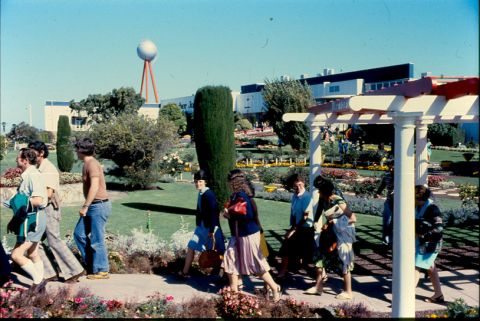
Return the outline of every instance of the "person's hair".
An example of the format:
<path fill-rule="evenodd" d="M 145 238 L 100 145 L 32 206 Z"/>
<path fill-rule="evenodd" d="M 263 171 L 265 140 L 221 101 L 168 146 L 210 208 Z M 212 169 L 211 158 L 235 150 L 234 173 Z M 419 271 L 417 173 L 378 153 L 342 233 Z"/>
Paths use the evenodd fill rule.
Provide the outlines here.
<path fill-rule="evenodd" d="M 33 141 L 35 142 L 30 142 L 27 147 L 35 150 L 40 153 L 42 150 L 43 152 L 43 158 L 47 158 L 49 154 L 49 152 L 48 148 L 44 142 L 40 141 Z"/>
<path fill-rule="evenodd" d="M 415 188 L 415 199 L 421 201 L 426 201 L 430 198 L 431 194 L 431 190 L 427 187 L 423 185 L 416 185 Z"/>
<path fill-rule="evenodd" d="M 95 145 L 92 139 L 91 139 L 87 137 L 79 140 L 75 143 L 75 147 L 80 153 L 85 155 L 88 156 L 92 156 L 94 153 L 95 149 Z"/>
<path fill-rule="evenodd" d="M 287 178 L 286 182 L 286 186 L 291 190 L 296 182 L 301 182 L 305 183 L 306 182 L 306 178 L 305 175 L 298 173 L 294 173 Z"/>
<path fill-rule="evenodd" d="M 25 159 L 27 160 L 30 165 L 36 165 L 37 163 L 37 155 L 35 151 L 31 148 L 21 148 L 19 152 L 20 158 Z"/>
<path fill-rule="evenodd" d="M 314 179 L 313 186 L 318 189 L 320 185 L 321 185 L 323 181 L 330 181 L 329 179 L 324 177 L 320 175 L 318 176 Z"/>
<path fill-rule="evenodd" d="M 206 172 L 207 171 L 201 170 L 197 171 L 194 175 L 194 180 L 203 180 L 208 181 L 208 176 Z"/>
<path fill-rule="evenodd" d="M 244 172 L 238 169 L 235 169 L 230 171 L 227 177 L 229 182 L 231 182 L 232 191 L 233 193 L 237 193 L 241 191 L 244 191 L 247 195 L 251 195 L 252 193 L 250 190 L 246 176 Z"/>
<path fill-rule="evenodd" d="M 316 186 L 321 196 L 325 197 L 329 197 L 334 194 L 334 192 L 335 188 L 333 183 L 330 180 L 324 179 L 320 181 L 319 182 L 318 186 Z"/>
<path fill-rule="evenodd" d="M 249 189 L 249 193 L 247 193 L 251 198 L 255 197 L 255 188 L 251 180 L 247 178 L 246 179 L 246 184 L 248 185 Z"/>

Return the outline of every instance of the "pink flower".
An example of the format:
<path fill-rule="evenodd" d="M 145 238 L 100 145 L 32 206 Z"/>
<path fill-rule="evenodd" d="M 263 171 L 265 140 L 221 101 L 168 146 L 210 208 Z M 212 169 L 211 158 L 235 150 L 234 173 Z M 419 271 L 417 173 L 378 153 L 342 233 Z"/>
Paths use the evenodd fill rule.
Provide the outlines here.
<path fill-rule="evenodd" d="M 84 299 L 80 297 L 74 298 L 74 303 L 78 304 L 82 303 Z"/>
<path fill-rule="evenodd" d="M 168 295 L 167 297 L 166 295 L 166 301 L 169 302 L 174 300 L 174 297 L 172 295 Z"/>

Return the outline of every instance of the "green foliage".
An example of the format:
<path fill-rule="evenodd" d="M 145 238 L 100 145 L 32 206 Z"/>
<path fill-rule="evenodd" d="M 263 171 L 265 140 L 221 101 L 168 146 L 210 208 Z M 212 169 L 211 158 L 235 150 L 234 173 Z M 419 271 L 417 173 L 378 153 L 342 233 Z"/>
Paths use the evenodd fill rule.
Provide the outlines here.
<path fill-rule="evenodd" d="M 185 115 L 182 110 L 177 104 L 173 103 L 169 103 L 161 108 L 159 111 L 159 117 L 164 117 L 168 120 L 174 123 L 177 127 L 178 128 L 177 132 L 180 134 L 186 133 L 185 132 L 187 128 L 187 120 Z"/>
<path fill-rule="evenodd" d="M 477 308 L 473 308 L 466 304 L 466 303 L 463 298 L 458 298 L 451 302 L 447 305 L 447 309 L 448 317 L 451 318 L 474 318 L 479 316 L 479 311 L 477 306 Z"/>
<path fill-rule="evenodd" d="M 97 124 L 92 127 L 91 138 L 95 141 L 96 151 L 99 157 L 112 160 L 118 167 L 114 173 L 119 176 L 125 177 L 128 183 L 132 186 L 136 186 L 145 187 L 156 181 L 157 177 L 155 170 L 160 158 L 173 143 L 176 136 L 176 129 L 173 123 L 161 118 L 156 121 L 142 115 L 124 114 L 105 122 Z"/>
<path fill-rule="evenodd" d="M 45 143 L 52 143 L 52 142 L 54 139 L 54 134 L 52 132 L 48 131 L 43 131 L 39 132 L 39 139 Z"/>
<path fill-rule="evenodd" d="M 89 123 L 98 123 L 107 122 L 113 118 L 125 113 L 130 114 L 136 114 L 145 100 L 140 95 L 136 93 L 134 89 L 129 87 L 126 88 L 122 87 L 118 89 L 114 89 L 110 92 L 106 94 L 95 94 L 91 95 L 77 103 L 73 99 L 70 103 L 70 108 L 77 113 L 84 112 L 89 118 Z"/>
<path fill-rule="evenodd" d="M 375 195 L 378 188 L 379 183 L 380 179 L 372 177 L 369 177 L 364 180 L 359 182 L 360 181 L 354 181 L 353 184 L 353 191 L 357 197 L 372 197 Z"/>
<path fill-rule="evenodd" d="M 244 118 L 242 119 L 241 119 L 236 122 L 235 123 L 235 128 L 238 130 L 248 130 L 253 129 L 253 126 L 248 119 Z"/>
<path fill-rule="evenodd" d="M 73 147 L 71 141 L 71 130 L 68 116 L 60 116 L 58 121 L 57 128 L 57 141 L 56 145 L 57 153 L 57 161 L 58 167 L 61 172 L 70 172 L 73 166 L 74 162 L 74 156 Z"/>
<path fill-rule="evenodd" d="M 280 179 L 279 175 L 277 171 L 270 167 L 260 167 L 255 170 L 258 174 L 259 179 L 267 185 L 269 185 L 273 183 L 278 183 Z"/>
<path fill-rule="evenodd" d="M 194 127 L 197 154 L 200 168 L 206 171 L 210 177 L 209 186 L 213 189 L 216 194 L 220 204 L 227 200 L 230 193 L 227 184 L 227 173 L 234 168 L 235 162 L 234 128 L 233 117 L 233 104 L 230 88 L 222 86 L 206 86 L 198 90 L 195 96 L 194 105 L 194 116 L 195 120 Z"/>
<path fill-rule="evenodd" d="M 25 123 L 26 122 L 22 122 L 17 125 L 12 125 L 12 127 L 10 131 L 6 136 L 10 139 L 15 141 L 19 143 L 28 143 L 39 139 L 38 133 L 38 129 Z"/>
<path fill-rule="evenodd" d="M 457 124 L 436 123 L 428 125 L 428 133 L 427 135 L 433 145 L 446 146 L 453 146 L 459 143 L 464 143 L 465 139 L 465 131 Z"/>
<path fill-rule="evenodd" d="M 7 142 L 8 144 L 6 137 L 2 135 L 0 135 L 0 161 L 3 160 L 4 156 L 5 153 L 6 155 L 7 147 Z"/>
<path fill-rule="evenodd" d="M 272 126 L 275 132 L 282 141 L 286 144 L 290 144 L 293 149 L 300 150 L 308 150 L 309 142 L 309 131 L 307 126 L 302 122 L 291 122 L 285 123 L 282 119 L 283 114 L 287 113 L 302 112 L 306 112 L 308 107 L 314 104 L 312 93 L 310 87 L 306 84 L 304 85 L 297 80 L 286 81 L 274 80 L 273 81 L 265 80 L 266 84 L 263 90 L 263 98 L 268 109 L 266 113 L 265 118 Z"/>
<path fill-rule="evenodd" d="M 459 195 L 463 205 L 474 204 L 478 204 L 479 198 L 479 190 L 478 186 L 467 184 L 461 184 L 459 187 Z"/>

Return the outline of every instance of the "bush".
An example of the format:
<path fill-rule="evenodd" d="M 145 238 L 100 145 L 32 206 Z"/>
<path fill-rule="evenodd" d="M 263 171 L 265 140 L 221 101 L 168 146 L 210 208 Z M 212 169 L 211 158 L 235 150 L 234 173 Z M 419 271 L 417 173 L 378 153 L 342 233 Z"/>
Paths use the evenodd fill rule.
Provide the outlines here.
<path fill-rule="evenodd" d="M 259 300 L 257 297 L 242 293 L 243 292 L 235 292 L 228 287 L 219 291 L 221 298 L 217 300 L 217 308 L 223 318 L 244 318 L 261 316 L 259 309 Z"/>
<path fill-rule="evenodd" d="M 96 151 L 99 157 L 112 160 L 117 166 L 116 170 L 109 172 L 126 180 L 129 185 L 143 188 L 154 182 L 158 179 L 157 165 L 160 159 L 173 144 L 176 138 L 176 129 L 174 124 L 163 118 L 159 118 L 157 121 L 147 118 L 146 116 L 133 114 L 123 114 L 102 123 L 96 124 L 92 127 L 91 138 L 95 141 Z"/>
<path fill-rule="evenodd" d="M 349 207 L 353 212 L 357 213 L 361 213 L 370 215 L 381 216 L 383 215 L 383 211 L 384 201 L 379 199 L 375 199 L 362 197 L 358 198 L 359 197 L 353 197 L 348 195 L 344 195 L 346 201 Z"/>
<path fill-rule="evenodd" d="M 248 119 L 244 118 L 239 120 L 235 123 L 235 128 L 238 130 L 249 130 L 253 129 L 253 127 L 251 123 L 250 123 Z"/>
<path fill-rule="evenodd" d="M 442 182 L 446 181 L 446 178 L 444 176 L 434 175 L 428 175 L 428 187 L 440 187 L 440 182 Z"/>
<path fill-rule="evenodd" d="M 287 191 L 281 191 L 277 190 L 275 191 L 270 193 L 261 191 L 257 191 L 255 195 L 256 198 L 259 198 L 269 200 L 285 202 L 290 202 L 292 198 L 292 193 Z"/>
<path fill-rule="evenodd" d="M 258 175 L 259 180 L 260 180 L 265 183 L 263 184 L 269 185 L 273 183 L 278 183 L 280 179 L 279 175 L 278 175 L 277 171 L 276 171 L 270 167 L 260 167 L 255 170 Z"/>
<path fill-rule="evenodd" d="M 70 172 L 73 166 L 74 162 L 74 157 L 73 148 L 72 144 L 70 140 L 71 134 L 71 130 L 69 122 L 68 116 L 60 116 L 58 121 L 57 130 L 57 141 L 56 145 L 57 153 L 57 162 L 59 171 L 64 172 Z"/>
<path fill-rule="evenodd" d="M 336 316 L 340 318 L 354 318 L 352 319 L 361 318 L 369 318 L 372 316 L 372 312 L 368 309 L 364 303 L 356 303 L 346 302 L 341 304 L 340 304 L 333 307 L 336 313 Z"/>
<path fill-rule="evenodd" d="M 466 304 L 463 298 L 458 298 L 451 302 L 447 305 L 447 309 L 448 317 L 451 318 L 478 318 L 479 314 L 479 310 L 478 307 L 474 308 Z"/>
<path fill-rule="evenodd" d="M 331 168 L 322 168 L 321 173 L 322 176 L 327 178 L 334 179 L 354 179 L 358 177 L 358 172 L 354 170 L 347 170 Z"/>
<path fill-rule="evenodd" d="M 478 224 L 479 220 L 479 211 L 478 204 L 466 204 L 462 204 L 461 208 L 444 210 L 442 212 L 443 222 L 448 226 L 457 226 L 461 225 L 464 226 L 468 226 L 472 224 Z"/>
<path fill-rule="evenodd" d="M 380 180 L 379 178 L 369 177 L 361 181 L 353 181 L 353 191 L 357 197 L 358 196 L 373 197 L 376 193 Z"/>
<path fill-rule="evenodd" d="M 461 184 L 459 187 L 459 192 L 460 200 L 461 198 L 463 204 L 470 203 L 478 204 L 479 198 L 479 190 L 478 186 L 467 184 Z"/>

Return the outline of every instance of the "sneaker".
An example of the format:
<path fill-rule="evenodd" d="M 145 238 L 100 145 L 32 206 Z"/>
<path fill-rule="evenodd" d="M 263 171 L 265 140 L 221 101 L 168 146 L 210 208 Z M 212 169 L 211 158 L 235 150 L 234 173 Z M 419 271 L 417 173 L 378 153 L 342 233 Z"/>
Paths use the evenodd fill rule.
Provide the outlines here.
<path fill-rule="evenodd" d="M 109 279 L 109 273 L 107 272 L 98 272 L 94 274 L 91 274 L 87 275 L 87 279 L 93 280 L 102 279 Z"/>
<path fill-rule="evenodd" d="M 319 291 L 316 286 L 314 286 L 310 288 L 305 291 L 304 290 L 304 294 L 315 295 L 322 295 L 322 291 Z"/>

